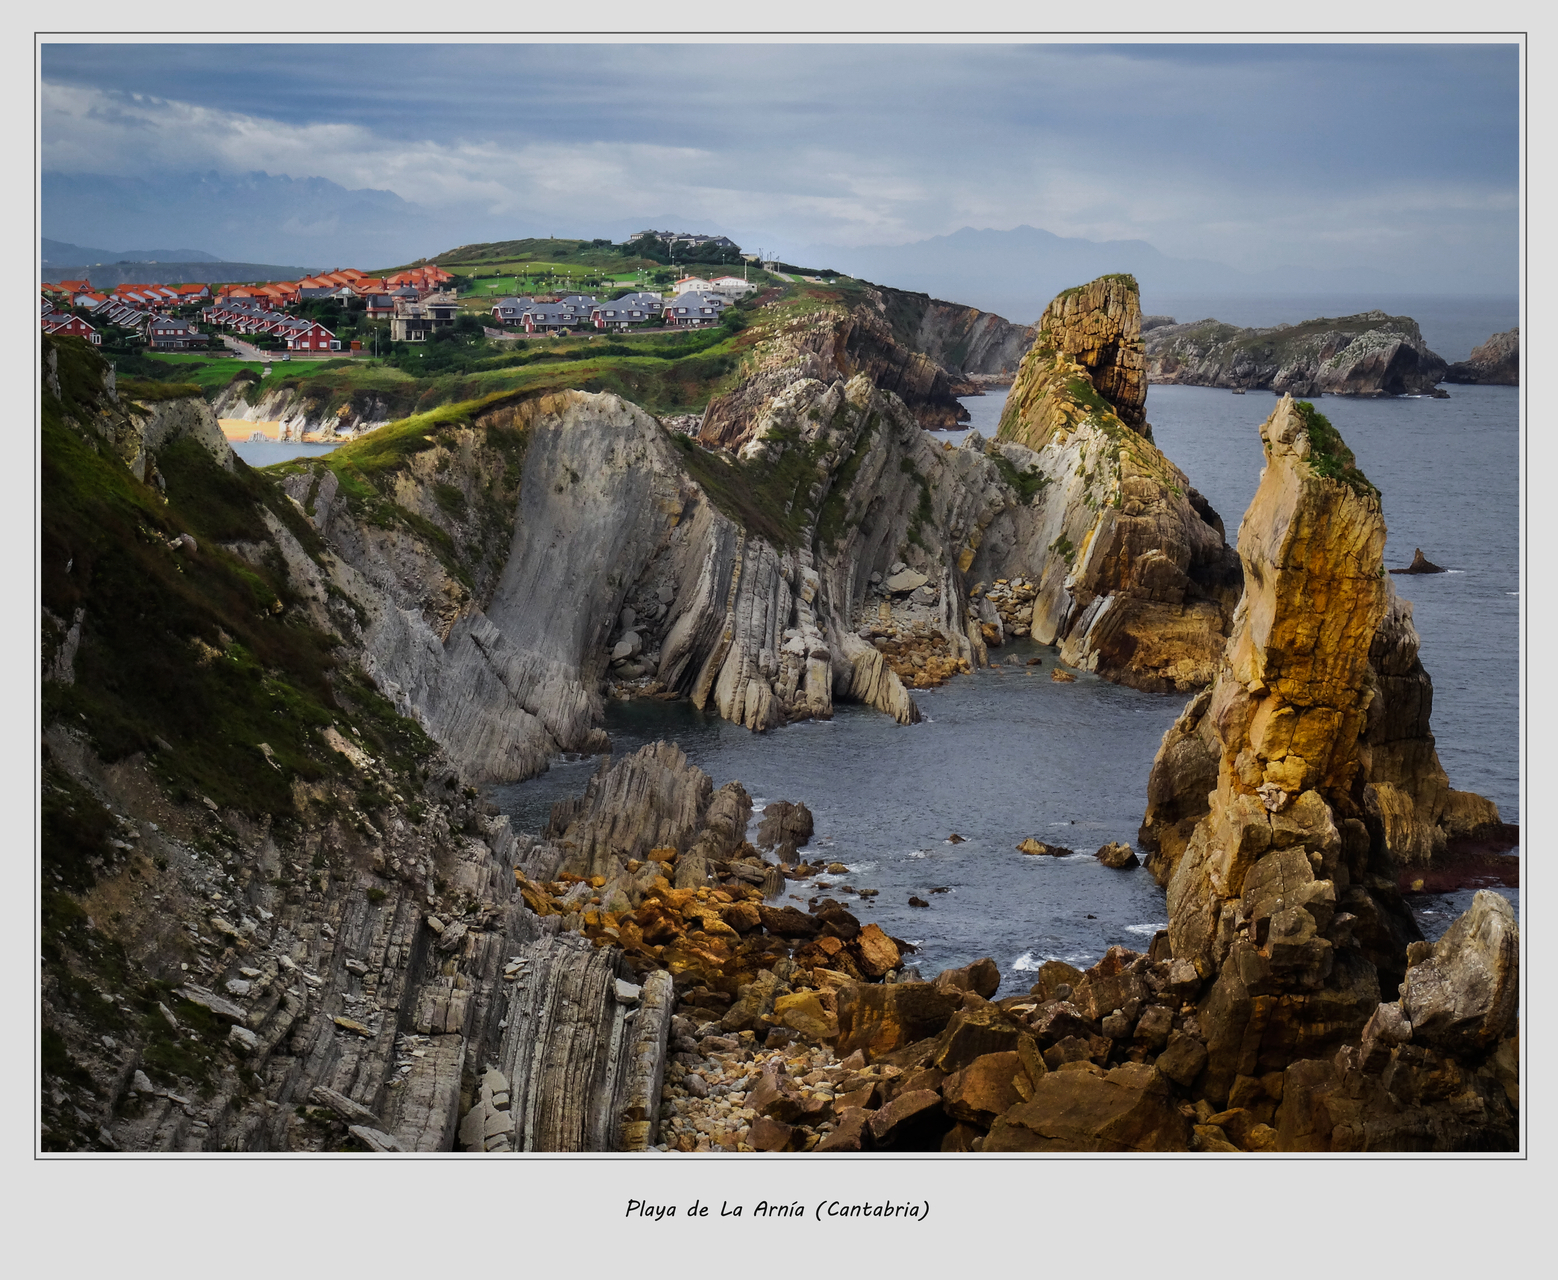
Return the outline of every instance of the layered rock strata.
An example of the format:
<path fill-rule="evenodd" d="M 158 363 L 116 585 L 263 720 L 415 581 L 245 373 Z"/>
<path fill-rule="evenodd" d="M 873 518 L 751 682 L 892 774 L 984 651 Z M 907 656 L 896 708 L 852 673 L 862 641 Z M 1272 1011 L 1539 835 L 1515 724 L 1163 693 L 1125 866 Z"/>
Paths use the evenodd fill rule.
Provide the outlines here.
<path fill-rule="evenodd" d="M 1425 855 L 1471 817 L 1497 821 L 1488 802 L 1448 791 L 1426 727 L 1431 687 L 1417 660 L 1416 634 L 1383 569 L 1384 526 L 1377 497 L 1334 429 L 1308 405 L 1285 398 L 1260 430 L 1268 462 L 1239 536 L 1247 586 L 1216 678 L 1166 736 L 1154 768 L 1144 842 L 1158 844 L 1152 869 L 1168 887 L 1167 954 L 1202 986 L 1195 1008 L 1208 1057 L 1196 1089 L 1218 1107 L 1258 1087 L 1288 1106 L 1290 1085 L 1261 1084 L 1275 1073 L 1297 1074 L 1304 1090 L 1323 1089 L 1365 1057 L 1373 1066 L 1422 1060 L 1399 1030 L 1372 1034 L 1383 993 L 1415 972 L 1424 947 L 1396 889 L 1397 858 Z M 1433 1108 L 1394 1129 L 1382 1119 L 1373 1137 L 1338 1121 L 1324 1139 L 1336 1150 L 1424 1141 L 1509 1143 L 1513 1128 L 1486 1050 L 1510 1031 L 1510 1009 L 1500 1002 L 1493 1031 L 1451 1067 L 1469 1125 Z M 1447 1095 L 1396 1090 L 1388 1073 L 1367 1109 L 1394 1116 Z M 1481 928 L 1470 924 L 1447 938 L 1444 964 L 1478 964 L 1460 944 Z"/>
<path fill-rule="evenodd" d="M 1404 863 L 1428 863 L 1462 837 L 1473 838 L 1499 825 L 1497 807 L 1482 797 L 1450 788 L 1431 735 L 1432 681 L 1422 666 L 1410 602 L 1400 599 L 1383 567 L 1384 526 L 1374 488 L 1356 471 L 1350 451 L 1322 416 L 1288 397 L 1260 429 L 1268 458 L 1259 489 L 1241 525 L 1239 548 L 1247 585 L 1215 684 L 1192 699 L 1162 742 L 1149 780 L 1147 809 L 1140 835 L 1161 881 L 1169 883 L 1189 842 L 1221 799 L 1225 809 L 1246 791 L 1280 805 L 1313 789 L 1342 798 L 1347 816 L 1368 822 L 1385 858 Z"/>
<path fill-rule="evenodd" d="M 1028 498 L 1003 521 L 984 530 L 967 567 L 985 581 L 1023 579 L 1033 596 L 1023 609 L 1033 640 L 1060 645 L 1062 661 L 1147 690 L 1188 690 L 1209 681 L 1241 586 L 1237 556 L 1226 546 L 1221 518 L 1153 444 L 1144 414 L 1146 392 L 1137 288 L 1131 277 L 1106 277 L 1060 296 L 1045 310 L 1034 347 L 1025 357 L 1007 402 L 994 448 L 1000 466 Z"/>
<path fill-rule="evenodd" d="M 1518 327 L 1509 331 L 1493 335 L 1485 342 L 1474 348 L 1467 360 L 1451 364 L 1443 377 L 1448 383 L 1520 386 L 1520 331 Z"/>
<path fill-rule="evenodd" d="M 1009 502 L 995 466 L 974 453 L 934 448 L 898 400 L 859 375 L 847 383 L 794 382 L 770 401 L 735 457 L 704 451 L 615 397 L 570 392 L 535 398 L 417 455 L 396 487 L 396 506 L 424 522 L 407 526 L 373 519 L 324 467 L 292 476 L 286 483 L 330 545 L 332 585 L 363 607 L 365 643 L 381 686 L 477 777 L 512 778 L 538 773 L 559 750 L 599 750 L 603 686 L 632 681 L 641 692 L 681 695 L 755 731 L 831 712 L 835 700 L 861 701 L 910 724 L 919 714 L 892 662 L 873 643 L 885 628 L 923 636 L 930 654 L 954 670 L 971 659 L 963 594 L 948 543 Z M 454 527 L 457 564 L 426 526 L 450 527 L 433 494 L 494 453 L 489 438 L 503 430 L 522 432 L 524 447 L 507 548 Z M 916 592 L 884 586 L 902 557 L 923 568 Z M 468 484 L 473 517 L 485 501 L 478 471 Z"/>
<path fill-rule="evenodd" d="M 1377 310 L 1346 317 L 1317 319 L 1293 325 L 1243 329 L 1210 319 L 1186 324 L 1155 324 L 1144 340 L 1148 381 L 1155 383 L 1223 387 L 1241 390 L 1266 390 L 1303 397 L 1325 394 L 1366 396 L 1435 394 L 1435 385 L 1446 377 L 1447 364 L 1426 347 L 1416 321 Z"/>

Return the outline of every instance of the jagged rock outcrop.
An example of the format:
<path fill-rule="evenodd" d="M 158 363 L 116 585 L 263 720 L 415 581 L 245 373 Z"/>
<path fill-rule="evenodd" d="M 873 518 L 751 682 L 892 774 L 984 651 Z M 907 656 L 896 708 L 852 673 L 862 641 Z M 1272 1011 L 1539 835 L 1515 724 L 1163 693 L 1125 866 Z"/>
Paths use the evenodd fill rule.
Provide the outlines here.
<path fill-rule="evenodd" d="M 852 307 L 835 304 L 789 316 L 756 352 L 757 374 L 708 404 L 698 436 L 705 446 L 735 449 L 751 437 L 757 420 L 780 391 L 804 379 L 830 383 L 863 374 L 883 390 L 894 393 L 924 427 L 951 427 L 969 416 L 956 397 L 978 391 L 960 375 L 955 375 L 913 344 L 911 332 L 894 330 L 893 291 L 867 288 L 865 301 Z"/>
<path fill-rule="evenodd" d="M 1448 383 L 1520 386 L 1520 331 L 1517 327 L 1511 330 L 1493 335 L 1485 342 L 1474 348 L 1467 360 L 1451 364 L 1442 379 Z"/>
<path fill-rule="evenodd" d="M 1239 534 L 1246 586 L 1215 681 L 1166 735 L 1154 771 L 1144 842 L 1158 844 L 1152 869 L 1168 886 L 1168 954 L 1202 981 L 1196 1015 L 1208 1057 L 1195 1088 L 1212 1106 L 1236 1108 L 1240 1097 L 1308 1096 L 1334 1086 L 1337 1067 L 1367 1035 L 1384 993 L 1401 981 L 1422 942 L 1396 888 L 1396 862 L 1455 820 L 1435 803 L 1447 793 L 1427 731 L 1428 689 L 1408 608 L 1396 599 L 1382 563 L 1385 530 L 1377 495 L 1334 430 L 1311 406 L 1285 398 L 1260 430 L 1268 462 Z M 1509 1118 L 1480 1084 L 1474 1140 L 1438 1113 L 1369 1135 L 1333 1122 L 1325 1142 L 1389 1149 L 1428 1125 L 1439 1141 L 1507 1142 Z M 1390 1076 L 1368 1108 L 1396 1115 L 1425 1096 Z M 1300 1122 L 1296 1100 L 1283 1142 L 1299 1143 L 1320 1124 L 1314 1106 Z M 1458 928 L 1445 951 L 1470 964 L 1465 943 L 1489 933 L 1474 923 Z M 1370 1061 L 1405 1061 L 1414 1053 L 1394 1031 L 1393 1047 Z M 1212 782 L 1204 801 L 1176 789 Z M 1260 1082 L 1285 1071 L 1290 1081 L 1275 1091 Z M 1502 942 L 1483 948 L 1506 957 Z"/>
<path fill-rule="evenodd" d="M 1247 586 L 1215 686 L 1198 694 L 1164 736 L 1149 780 L 1147 812 L 1139 836 L 1161 881 L 1169 883 L 1189 842 L 1216 808 L 1245 803 L 1236 794 L 1255 791 L 1267 809 L 1314 789 L 1345 798 L 1343 813 L 1368 823 L 1386 858 L 1423 864 L 1445 853 L 1452 840 L 1489 830 L 1499 822 L 1496 806 L 1478 795 L 1452 790 L 1439 762 L 1430 725 L 1433 683 L 1422 666 L 1410 603 L 1399 598 L 1383 568 L 1384 527 L 1375 491 L 1357 471 L 1350 452 L 1322 415 L 1288 397 L 1261 428 L 1268 459 L 1257 494 L 1241 523 L 1240 548 Z"/>
<path fill-rule="evenodd" d="M 1391 574 L 1402 575 L 1434 574 L 1447 572 L 1446 570 L 1430 561 L 1424 554 L 1420 548 L 1416 548 L 1411 562 L 1408 567 L 1388 570 Z"/>
<path fill-rule="evenodd" d="M 1293 325 L 1243 329 L 1211 319 L 1185 324 L 1163 324 L 1153 327 L 1144 339 L 1148 380 L 1153 383 L 1223 387 L 1246 390 L 1267 389 L 1300 397 L 1326 394 L 1366 396 L 1435 394 L 1435 385 L 1445 378 L 1447 364 L 1425 346 L 1416 320 L 1376 310 L 1352 316 L 1316 319 Z"/>
<path fill-rule="evenodd" d="M 1518 970 L 1519 930 L 1509 901 L 1484 889 L 1434 946 L 1419 942 L 1400 989 L 1402 999 L 1378 1005 L 1356 1044 L 1346 1044 L 1329 1058 L 1298 1060 L 1285 1067 L 1275 1123 L 1278 1149 L 1290 1151 L 1497 1151 L 1519 1148 Z"/>
<path fill-rule="evenodd" d="M 1145 399 L 1138 292 L 1131 277 L 1107 277 L 1059 296 L 1045 311 L 1034 347 L 1025 358 L 1007 402 L 994 450 L 1029 500 L 984 531 L 970 567 L 982 579 L 1025 577 L 1035 587 L 1030 624 L 1034 640 L 1060 644 L 1062 661 L 1141 688 L 1184 691 L 1208 682 L 1241 586 L 1237 558 L 1226 545 L 1221 519 L 1152 443 L 1144 415 Z"/>

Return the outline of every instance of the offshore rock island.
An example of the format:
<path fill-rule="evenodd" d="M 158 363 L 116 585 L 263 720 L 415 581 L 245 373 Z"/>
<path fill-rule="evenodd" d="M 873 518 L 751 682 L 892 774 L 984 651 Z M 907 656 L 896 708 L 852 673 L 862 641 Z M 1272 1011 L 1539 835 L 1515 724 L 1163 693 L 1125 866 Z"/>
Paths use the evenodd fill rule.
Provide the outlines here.
<path fill-rule="evenodd" d="M 625 393 L 552 384 L 451 403 L 408 416 L 385 403 L 357 407 L 386 424 L 327 455 L 257 472 L 233 456 L 198 389 L 121 380 L 84 341 L 45 337 L 43 369 L 43 1127 L 48 1150 L 220 1151 L 937 1150 L 942 1151 L 1509 1150 L 1518 1145 L 1518 927 L 1507 901 L 1486 891 L 1436 945 L 1425 943 L 1397 888 L 1403 867 L 1443 861 L 1460 843 L 1509 835 L 1492 802 L 1449 787 L 1428 725 L 1433 695 L 1410 612 L 1385 574 L 1379 497 L 1325 417 L 1286 394 L 1260 429 L 1267 465 L 1232 548 L 1220 517 L 1152 441 L 1145 394 L 1166 363 L 1288 390 L 1414 386 L 1437 371 L 1415 330 L 1374 312 L 1346 345 L 1323 333 L 1257 358 L 1143 325 L 1135 280 L 1109 275 L 1056 297 L 1033 329 L 918 296 L 869 287 L 774 289 L 754 300 L 702 415 L 674 431 Z M 1191 697 L 1146 780 L 1141 844 L 1167 893 L 1168 923 L 1142 954 L 1116 946 L 1088 970 L 1049 960 L 1028 994 L 998 998 L 1001 970 L 989 958 L 921 981 L 912 947 L 826 896 L 849 869 L 807 852 L 815 827 L 801 795 L 754 810 L 741 781 L 719 785 L 668 742 L 615 759 L 602 720 L 606 699 L 682 699 L 757 733 L 860 703 L 907 726 L 922 715 L 913 694 L 983 665 L 1012 636 L 1054 646 L 1059 663 L 1136 689 Z M 601 757 L 583 794 L 555 805 L 545 831 L 515 831 L 477 786 L 536 776 L 563 752 Z M 996 437 L 946 445 L 926 430 L 959 421 L 958 395 L 1009 376 L 1013 386 Z"/>
<path fill-rule="evenodd" d="M 1160 316 L 1146 334 L 1149 380 L 1155 383 L 1221 387 L 1239 390 L 1266 390 L 1298 396 L 1341 395 L 1366 396 L 1435 395 L 1437 383 L 1446 380 L 1447 363 L 1427 348 L 1416 321 L 1376 310 L 1351 316 L 1263 328 L 1240 328 L 1210 319 L 1182 325 Z"/>

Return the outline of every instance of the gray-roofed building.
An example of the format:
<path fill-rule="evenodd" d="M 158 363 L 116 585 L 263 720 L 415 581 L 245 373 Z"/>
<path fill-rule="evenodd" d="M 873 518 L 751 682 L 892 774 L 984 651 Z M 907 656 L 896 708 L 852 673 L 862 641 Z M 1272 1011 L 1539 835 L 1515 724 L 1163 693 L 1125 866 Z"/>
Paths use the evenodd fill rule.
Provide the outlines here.
<path fill-rule="evenodd" d="M 677 327 L 697 327 L 718 323 L 721 314 L 727 305 L 726 300 L 717 295 L 689 291 L 665 303 L 665 325 Z"/>

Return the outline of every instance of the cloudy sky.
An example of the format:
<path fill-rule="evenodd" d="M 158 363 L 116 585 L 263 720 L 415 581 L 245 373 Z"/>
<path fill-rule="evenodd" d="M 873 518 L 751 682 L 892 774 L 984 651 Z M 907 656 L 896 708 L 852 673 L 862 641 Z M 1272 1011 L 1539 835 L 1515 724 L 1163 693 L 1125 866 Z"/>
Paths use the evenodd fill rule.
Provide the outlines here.
<path fill-rule="evenodd" d="M 667 219 L 787 253 L 905 244 L 965 228 L 1037 227 L 1067 237 L 1144 240 L 1171 257 L 1210 259 L 1247 272 L 1279 265 L 1384 270 L 1415 289 L 1514 289 L 1518 222 L 1518 59 L 1515 45 L 1119 45 L 878 44 L 50 45 L 42 53 L 43 234 L 97 248 L 189 246 L 234 259 L 282 263 L 387 265 L 473 241 L 533 234 L 612 235 Z"/>

